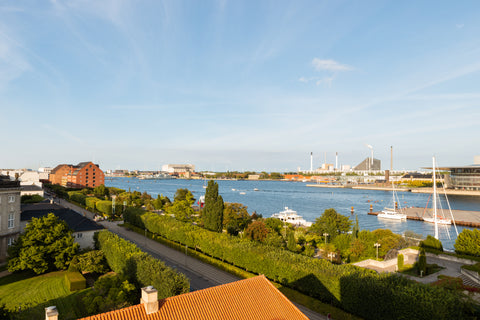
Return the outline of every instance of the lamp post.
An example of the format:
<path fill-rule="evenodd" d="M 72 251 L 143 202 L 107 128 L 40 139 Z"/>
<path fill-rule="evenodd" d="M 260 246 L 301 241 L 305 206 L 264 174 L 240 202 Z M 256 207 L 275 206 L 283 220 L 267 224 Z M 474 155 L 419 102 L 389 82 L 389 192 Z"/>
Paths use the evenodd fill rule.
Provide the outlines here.
<path fill-rule="evenodd" d="M 327 244 L 327 237 L 330 235 L 327 233 L 323 233 L 323 235 L 325 238 L 325 247 Z"/>
<path fill-rule="evenodd" d="M 328 254 L 329 259 L 330 257 L 331 262 L 333 262 L 333 258 L 335 255 L 335 253 L 331 252 Z"/>
<path fill-rule="evenodd" d="M 374 245 L 376 248 L 376 258 L 378 261 L 378 247 L 382 245 L 378 243 L 375 243 Z"/>

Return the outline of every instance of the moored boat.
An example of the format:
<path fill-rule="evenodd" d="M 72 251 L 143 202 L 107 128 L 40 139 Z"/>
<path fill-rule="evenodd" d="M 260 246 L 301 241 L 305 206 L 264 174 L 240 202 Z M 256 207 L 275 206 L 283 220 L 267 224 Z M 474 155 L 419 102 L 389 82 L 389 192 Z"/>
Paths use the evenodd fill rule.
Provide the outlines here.
<path fill-rule="evenodd" d="M 307 221 L 301 216 L 297 214 L 297 212 L 285 206 L 285 210 L 274 214 L 270 217 L 278 219 L 284 222 L 285 222 L 298 226 L 310 227 L 313 223 Z"/>

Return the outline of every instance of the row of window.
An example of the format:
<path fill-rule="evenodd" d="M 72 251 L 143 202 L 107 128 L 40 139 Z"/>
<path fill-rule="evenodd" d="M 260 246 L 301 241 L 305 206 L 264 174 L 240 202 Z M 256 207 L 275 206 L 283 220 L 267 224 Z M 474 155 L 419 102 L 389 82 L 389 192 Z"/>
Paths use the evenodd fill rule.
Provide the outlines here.
<path fill-rule="evenodd" d="M 8 198 L 8 203 L 14 203 L 15 201 L 15 196 L 13 195 L 9 195 Z M 0 196 L 0 204 L 1 202 L 2 196 L 1 198 Z"/>

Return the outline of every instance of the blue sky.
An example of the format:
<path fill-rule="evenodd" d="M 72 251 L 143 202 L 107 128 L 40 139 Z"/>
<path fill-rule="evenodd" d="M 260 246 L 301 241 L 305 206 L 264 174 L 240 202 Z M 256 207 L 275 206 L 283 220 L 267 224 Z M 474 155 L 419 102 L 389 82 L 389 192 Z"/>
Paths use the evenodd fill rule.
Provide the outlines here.
<path fill-rule="evenodd" d="M 339 164 L 356 165 L 371 153 L 365 144 L 373 145 L 374 155 L 386 170 L 390 165 L 390 146 L 394 146 L 394 169 L 416 169 L 430 165 L 432 156 L 436 154 L 438 165 L 464 165 L 473 163 L 473 157 L 480 154 L 480 1 L 145 1 L 54 0 L 50 1 L 0 1 L 0 168 L 37 167 L 94 160 L 104 169 L 158 169 L 166 163 L 194 163 L 198 170 L 238 170 L 293 171 L 310 166 L 310 152 L 314 153 L 316 166 L 320 166 L 327 152 L 327 162 L 335 163 L 334 153 L 339 152 Z"/>

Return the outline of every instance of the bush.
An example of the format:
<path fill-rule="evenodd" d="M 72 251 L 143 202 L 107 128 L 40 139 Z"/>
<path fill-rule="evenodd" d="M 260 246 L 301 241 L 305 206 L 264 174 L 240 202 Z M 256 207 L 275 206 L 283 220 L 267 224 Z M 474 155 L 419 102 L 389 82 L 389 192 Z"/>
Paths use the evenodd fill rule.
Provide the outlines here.
<path fill-rule="evenodd" d="M 42 196 L 38 195 L 34 194 L 36 195 L 22 195 L 21 198 L 21 203 L 24 204 L 37 203 L 42 201 L 45 200 Z"/>
<path fill-rule="evenodd" d="M 82 205 L 83 206 L 85 206 L 86 197 L 83 193 L 75 191 L 69 191 L 68 194 L 70 200 Z"/>
<path fill-rule="evenodd" d="M 95 206 L 97 210 L 105 215 L 110 216 L 112 213 L 112 202 L 107 200 L 101 200 L 96 202 Z"/>
<path fill-rule="evenodd" d="M 419 274 L 425 276 L 427 275 L 426 270 L 427 272 L 427 264 L 425 251 L 422 247 L 420 250 L 419 257 L 417 264 L 418 275 Z"/>
<path fill-rule="evenodd" d="M 108 265 L 104 255 L 102 251 L 98 250 L 93 250 L 85 253 L 81 255 L 75 256 L 71 263 L 70 262 L 69 271 L 73 270 L 85 272 L 101 273 L 105 273 L 109 271 Z"/>
<path fill-rule="evenodd" d="M 86 288 L 86 280 L 81 273 L 77 272 L 67 271 L 65 274 L 65 279 L 66 285 L 69 289 L 71 291 L 82 290 Z"/>
<path fill-rule="evenodd" d="M 96 207 L 96 203 L 101 200 L 95 197 L 87 197 L 85 200 L 85 204 L 87 209 L 93 211 Z"/>
<path fill-rule="evenodd" d="M 443 251 L 443 247 L 441 241 L 437 239 L 430 235 L 428 235 L 426 239 L 420 242 L 420 246 L 421 248 L 438 250 L 441 251 Z"/>
<path fill-rule="evenodd" d="M 458 236 L 454 245 L 456 253 L 480 257 L 480 230 L 478 229 L 468 230 L 470 229 L 464 229 Z"/>
<path fill-rule="evenodd" d="M 404 266 L 404 258 L 403 254 L 398 254 L 397 259 L 397 263 L 398 269 L 399 271 L 403 270 Z"/>

